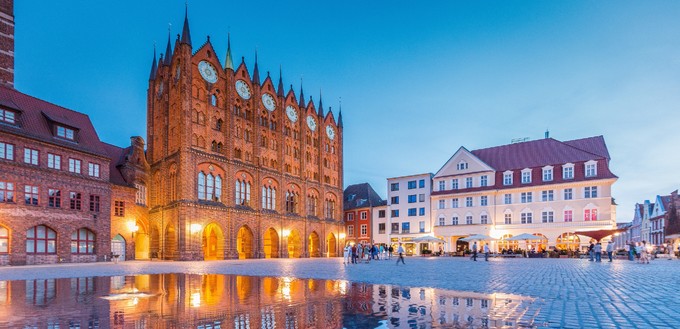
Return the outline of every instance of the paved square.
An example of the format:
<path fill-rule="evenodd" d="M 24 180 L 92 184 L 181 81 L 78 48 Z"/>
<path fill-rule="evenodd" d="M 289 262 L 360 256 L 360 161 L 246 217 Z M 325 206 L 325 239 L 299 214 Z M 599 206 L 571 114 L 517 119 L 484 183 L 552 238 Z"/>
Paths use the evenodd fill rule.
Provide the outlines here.
<path fill-rule="evenodd" d="M 0 268 L 0 280 L 14 280 L 166 273 L 226 274 L 348 280 L 362 282 L 417 287 L 428 287 L 484 293 L 504 293 L 534 297 L 538 300 L 526 314 L 527 320 L 533 319 L 536 326 L 562 328 L 622 328 L 645 327 L 667 328 L 680 327 L 680 280 L 677 275 L 680 271 L 680 260 L 657 259 L 646 265 L 622 260 L 598 263 L 575 259 L 495 259 L 473 262 L 466 258 L 421 258 L 409 257 L 404 265 L 395 265 L 396 260 L 374 261 L 369 264 L 343 265 L 341 258 L 232 260 L 207 262 L 136 262 L 50 265 Z"/>

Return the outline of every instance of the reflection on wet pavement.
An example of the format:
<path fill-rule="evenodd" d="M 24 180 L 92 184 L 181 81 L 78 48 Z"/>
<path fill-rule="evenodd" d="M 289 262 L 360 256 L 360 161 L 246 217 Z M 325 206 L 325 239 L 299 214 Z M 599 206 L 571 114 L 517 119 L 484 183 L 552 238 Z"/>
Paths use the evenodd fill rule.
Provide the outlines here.
<path fill-rule="evenodd" d="M 232 275 L 154 274 L 149 275 L 13 281 L 0 281 L 0 327 L 18 328 L 228 328 L 472 328 L 531 327 L 533 318 L 538 311 L 535 298 L 504 294 L 484 294 L 427 288 L 413 288 L 385 285 L 376 285 L 338 280 L 327 280 L 241 276 Z"/>

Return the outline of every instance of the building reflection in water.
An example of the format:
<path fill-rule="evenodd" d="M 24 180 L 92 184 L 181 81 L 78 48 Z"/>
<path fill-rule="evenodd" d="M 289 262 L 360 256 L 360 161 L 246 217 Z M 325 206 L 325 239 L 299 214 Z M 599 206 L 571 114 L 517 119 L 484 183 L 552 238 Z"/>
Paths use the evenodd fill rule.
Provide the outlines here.
<path fill-rule="evenodd" d="M 327 280 L 219 275 L 165 274 L 16 281 L 0 281 L 0 327 L 21 328 L 197 328 L 202 329 L 225 328 L 367 328 L 454 327 L 515 327 L 534 301 L 532 298 L 501 294 L 482 294 L 425 288 L 409 288 L 386 285 L 374 285 L 336 280 Z"/>

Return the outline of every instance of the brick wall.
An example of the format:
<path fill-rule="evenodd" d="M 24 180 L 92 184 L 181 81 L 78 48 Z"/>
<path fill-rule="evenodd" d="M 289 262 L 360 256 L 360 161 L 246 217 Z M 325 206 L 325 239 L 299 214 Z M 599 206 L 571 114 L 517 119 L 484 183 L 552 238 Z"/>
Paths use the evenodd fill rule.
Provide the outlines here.
<path fill-rule="evenodd" d="M 5 84 L 11 86 L 14 84 L 14 27 L 13 4 L 13 0 L 0 0 L 0 84 Z"/>

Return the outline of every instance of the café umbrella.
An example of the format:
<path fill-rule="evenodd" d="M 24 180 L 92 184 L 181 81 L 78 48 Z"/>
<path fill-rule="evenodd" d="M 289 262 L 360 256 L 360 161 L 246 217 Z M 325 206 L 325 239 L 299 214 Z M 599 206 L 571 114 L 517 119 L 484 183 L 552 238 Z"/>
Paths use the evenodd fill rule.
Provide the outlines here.
<path fill-rule="evenodd" d="M 493 237 L 481 234 L 476 234 L 461 239 L 459 240 L 466 241 L 487 241 L 498 240 L 494 238 Z"/>

